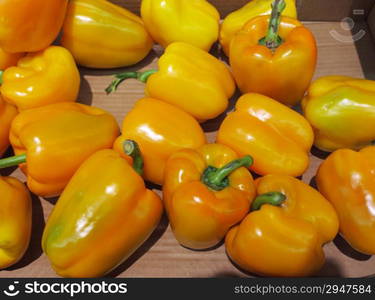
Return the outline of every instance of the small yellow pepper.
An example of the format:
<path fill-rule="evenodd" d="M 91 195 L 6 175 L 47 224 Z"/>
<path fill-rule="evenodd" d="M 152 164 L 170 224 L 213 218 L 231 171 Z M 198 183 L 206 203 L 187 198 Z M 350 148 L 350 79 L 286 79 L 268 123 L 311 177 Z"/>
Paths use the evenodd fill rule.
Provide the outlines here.
<path fill-rule="evenodd" d="M 245 5 L 241 8 L 233 12 L 226 16 L 221 25 L 220 36 L 220 42 L 226 55 L 229 56 L 230 43 L 232 39 L 239 30 L 249 21 L 255 17 L 262 15 L 271 15 L 271 5 L 274 0 L 252 0 Z M 295 0 L 285 0 L 286 6 L 285 10 L 284 10 L 281 15 L 293 18 L 297 18 L 297 12 Z"/>
<path fill-rule="evenodd" d="M 79 65 L 94 68 L 114 68 L 132 65 L 142 60 L 150 51 L 153 45 L 153 41 L 144 26 L 142 19 L 124 8 L 105 0 L 70 0 L 67 13 L 64 23 L 61 42 L 63 46 L 70 50 Z"/>
<path fill-rule="evenodd" d="M 74 175 L 56 204 L 47 222 L 43 235 L 42 246 L 54 269 L 59 275 L 66 277 L 99 277 L 103 276 L 128 258 L 151 234 L 158 224 L 163 212 L 162 202 L 157 194 L 146 188 L 143 180 L 125 159 L 121 157 L 119 153 L 109 149 L 96 152 L 85 161 Z"/>
<path fill-rule="evenodd" d="M 0 50 L 0 73 L 9 67 L 16 65 L 19 59 L 23 56 L 24 56 L 24 53 L 11 53 L 5 52 L 1 47 Z M 1 86 L 1 81 L 0 84 Z"/>
<path fill-rule="evenodd" d="M 115 75 L 116 78 L 106 90 L 109 93 L 115 90 L 122 81 L 128 78 L 135 78 L 147 83 L 145 92 L 147 96 L 167 102 L 176 106 L 195 117 L 197 120 L 202 121 L 215 118 L 226 110 L 228 105 L 228 99 L 234 94 L 235 88 L 235 82 L 227 66 L 216 58 L 208 53 L 192 45 L 180 42 L 176 42 L 169 45 L 158 61 L 159 70 L 150 70 L 143 72 L 126 72 Z"/>
<path fill-rule="evenodd" d="M 20 110 L 30 109 L 54 103 L 75 101 L 78 95 L 80 84 L 80 75 L 72 55 L 65 48 L 57 46 L 50 46 L 44 50 L 26 55 L 18 61 L 17 66 L 11 67 L 5 70 L 2 76 L 2 84 L 0 90 L 4 100 L 16 106 Z"/>
<path fill-rule="evenodd" d="M 32 206 L 31 197 L 25 185 L 15 178 L 9 177 L 0 177 L 0 269 L 3 269 L 15 264 L 22 258 L 28 247 L 31 235 L 32 219 Z"/>
<path fill-rule="evenodd" d="M 217 41 L 219 33 L 219 27 L 220 15 L 216 8 L 206 0 L 142 0 L 141 7 L 141 15 L 147 29 L 155 41 L 165 48 L 170 44 L 174 42 L 183 42 L 191 44 L 204 50 L 209 51 L 213 43 Z"/>
<path fill-rule="evenodd" d="M 375 81 L 362 79 L 353 78 L 345 76 L 324 76 L 312 83 L 305 98 L 302 103 L 304 114 L 306 118 L 312 126 L 315 132 L 315 146 L 326 151 L 333 151 L 342 148 L 360 149 L 370 144 L 375 138 L 375 97 Z"/>
<path fill-rule="evenodd" d="M 259 175 L 280 174 L 294 176 L 299 176 L 303 174 L 309 165 L 309 152 L 313 143 L 313 131 L 310 125 L 299 113 L 272 99 L 259 94 L 245 94 L 238 101 L 236 105 L 236 110 L 228 115 L 224 120 L 218 132 L 217 141 L 230 147 L 242 156 L 249 155 L 254 158 L 254 163 L 250 168 Z"/>
<path fill-rule="evenodd" d="M 14 106 L 9 104 L 2 99 L 1 94 L 0 97 L 0 158 L 4 153 L 9 145 L 9 135 L 11 124 L 13 120 L 16 116 L 18 112 L 17 111 L 17 110 Z"/>
<path fill-rule="evenodd" d="M 312 275 L 323 266 L 325 258 L 322 246 L 334 239 L 338 231 L 339 223 L 335 210 L 329 202 L 316 190 L 299 180 L 292 177 L 280 175 L 269 175 L 255 180 L 258 197 L 252 203 L 251 213 L 237 226 L 231 229 L 227 235 L 225 243 L 227 252 L 231 259 L 244 269 L 248 271 L 262 276 L 285 277 L 299 277 Z"/>
<path fill-rule="evenodd" d="M 13 121 L 10 132 L 10 140 L 16 156 L 0 160 L 0 168 L 18 165 L 27 176 L 28 186 L 31 191 L 38 196 L 49 197 L 55 196 L 60 194 L 74 173 L 85 159 L 98 150 L 111 148 L 115 139 L 119 134 L 119 129 L 115 118 L 108 113 L 98 108 L 72 102 L 53 104 L 21 112 Z"/>
<path fill-rule="evenodd" d="M 206 140 L 204 133 L 198 122 L 192 116 L 172 105 L 162 101 L 150 98 L 145 98 L 137 101 L 134 107 L 126 116 L 123 121 L 122 130 L 122 134 L 116 141 L 114 145 L 115 150 L 124 156 L 123 145 L 124 141 L 129 139 L 137 142 L 144 158 L 144 179 L 160 185 L 163 184 L 165 164 L 170 155 L 181 149 L 188 148 L 195 149 L 205 144 Z"/>

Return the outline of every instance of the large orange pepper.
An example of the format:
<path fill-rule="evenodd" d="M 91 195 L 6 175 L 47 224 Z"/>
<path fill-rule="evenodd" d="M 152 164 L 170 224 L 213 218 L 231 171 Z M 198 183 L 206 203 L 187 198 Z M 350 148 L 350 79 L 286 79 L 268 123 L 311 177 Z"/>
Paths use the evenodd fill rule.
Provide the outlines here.
<path fill-rule="evenodd" d="M 1 47 L 0 49 L 0 78 L 2 72 L 9 67 L 12 66 L 16 65 L 18 61 L 24 54 L 25 53 L 11 53 L 5 52 Z M 1 84 L 1 79 L 0 81 L 0 86 Z"/>
<path fill-rule="evenodd" d="M 31 197 L 25 185 L 15 178 L 9 177 L 0 177 L 0 258 L 0 269 L 6 268 L 16 263 L 21 259 L 28 247 L 31 235 L 32 219 L 32 206 Z"/>
<path fill-rule="evenodd" d="M 0 157 L 2 156 L 9 145 L 9 135 L 11 124 L 13 120 L 16 116 L 18 112 L 17 111 L 17 110 L 14 106 L 9 104 L 2 99 L 1 94 L 0 97 Z"/>
<path fill-rule="evenodd" d="M 312 128 L 302 115 L 274 100 L 265 96 L 258 94 L 245 94 L 238 101 L 236 105 L 236 110 L 228 115 L 223 122 L 218 132 L 217 141 L 230 147 L 241 155 L 251 155 L 254 159 L 254 163 L 250 168 L 255 172 L 261 175 L 274 174 L 281 174 L 293 176 L 299 176 L 303 174 L 309 165 L 309 152 L 312 145 L 314 137 Z"/>
<path fill-rule="evenodd" d="M 43 249 L 50 261 L 54 270 L 60 275 L 66 277 L 99 277 L 104 275 L 124 261 L 149 237 L 158 224 L 163 212 L 162 202 L 157 194 L 145 188 L 144 181 L 120 154 L 112 150 L 101 150 L 92 155 L 85 161 L 74 175 L 56 204 L 47 222 L 43 235 L 42 243 Z"/>
<path fill-rule="evenodd" d="M 115 75 L 116 78 L 106 90 L 109 93 L 115 90 L 122 81 L 128 78 L 136 78 L 146 83 L 146 94 L 150 97 L 165 101 L 178 107 L 190 114 L 200 121 L 211 119 L 216 117 L 225 111 L 228 105 L 228 99 L 234 94 L 235 88 L 235 83 L 230 71 L 224 63 L 208 53 L 196 47 L 186 43 L 178 42 L 169 45 L 158 61 L 159 70 L 150 70 L 143 72 L 126 72 Z"/>
<path fill-rule="evenodd" d="M 226 146 L 218 144 L 207 144 L 195 150 L 191 149 L 183 149 L 171 155 L 166 165 L 165 172 L 165 179 L 163 187 L 163 198 L 173 233 L 181 245 L 194 249 L 206 249 L 214 246 L 222 240 L 229 229 L 243 219 L 248 212 L 252 200 L 255 194 L 255 188 L 251 174 L 245 167 L 249 167 L 252 163 L 252 159 L 249 155 L 241 158 L 232 150 Z"/>
<path fill-rule="evenodd" d="M 204 133 L 198 122 L 192 116 L 172 105 L 162 101 L 150 98 L 145 98 L 137 101 L 134 107 L 126 116 L 123 122 L 122 129 L 122 135 L 116 141 L 114 145 L 114 149 L 123 155 L 123 144 L 125 140 L 129 139 L 137 142 L 144 158 L 144 178 L 147 180 L 157 184 L 163 184 L 164 169 L 166 162 L 170 155 L 178 150 L 186 148 L 196 149 L 205 144 L 206 140 Z"/>
<path fill-rule="evenodd" d="M 94 68 L 111 68 L 122 67 L 132 65 L 142 60 L 150 51 L 153 45 L 153 41 L 144 26 L 142 19 L 138 16 L 125 9 L 106 0 L 70 0 L 67 13 L 64 23 L 61 42 L 63 46 L 70 50 L 79 65 Z"/>
<path fill-rule="evenodd" d="M 280 18 L 280 11 L 273 11 L 273 16 L 260 16 L 253 19 L 246 24 L 236 35 L 232 40 L 230 48 L 230 62 L 236 82 L 243 93 L 253 92 L 263 94 L 281 102 L 289 106 L 294 106 L 302 99 L 311 81 L 316 68 L 317 56 L 317 48 L 315 39 L 312 33 L 297 20 L 292 18 L 284 17 Z M 284 0 L 275 0 L 280 4 L 275 4 L 273 8 L 282 8 L 282 4 Z"/>
<path fill-rule="evenodd" d="M 334 152 L 321 164 L 316 177 L 317 183 L 319 190 L 333 205 L 337 212 L 340 222 L 340 233 L 352 247 L 361 252 L 372 255 L 375 255 L 375 238 L 374 234 L 375 230 L 375 146 L 369 146 L 358 152 L 348 149 L 341 149 Z"/>
<path fill-rule="evenodd" d="M 2 0 L 0 3 L 0 47 L 6 51 L 11 53 L 22 52 L 32 52 L 39 51 L 49 46 L 57 36 L 62 26 L 65 15 L 68 0 Z"/>
<path fill-rule="evenodd" d="M 227 252 L 231 259 L 245 270 L 260 275 L 278 277 L 305 276 L 312 275 L 323 266 L 325 258 L 322 246 L 326 243 L 333 240 L 338 231 L 339 223 L 335 210 L 329 202 L 316 190 L 299 180 L 289 176 L 269 175 L 256 180 L 257 197 L 252 204 L 251 213 L 237 226 L 231 229 L 227 235 L 225 243 Z"/>
<path fill-rule="evenodd" d="M 2 76 L 2 84 L 0 90 L 4 100 L 16 106 L 21 110 L 38 107 L 53 103 L 75 101 L 78 95 L 80 84 L 80 75 L 72 55 L 65 48 L 57 46 L 51 46 L 41 51 L 29 54 L 18 61 L 17 66 L 11 67 L 5 70 Z"/>
<path fill-rule="evenodd" d="M 46 197 L 55 196 L 60 194 L 74 173 L 85 159 L 98 150 L 112 147 L 114 141 L 119 134 L 119 129 L 115 118 L 108 113 L 98 108 L 72 102 L 64 102 L 28 110 L 21 112 L 13 121 L 10 133 L 10 140 L 16 156 L 0 160 L 0 168 L 16 165 L 20 164 L 21 169 L 27 176 L 29 190 L 37 195 Z"/>

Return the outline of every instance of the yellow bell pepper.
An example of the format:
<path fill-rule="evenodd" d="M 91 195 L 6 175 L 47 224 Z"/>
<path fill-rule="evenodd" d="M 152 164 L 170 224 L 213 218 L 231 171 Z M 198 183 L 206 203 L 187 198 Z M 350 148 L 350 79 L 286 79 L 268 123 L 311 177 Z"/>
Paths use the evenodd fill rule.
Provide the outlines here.
<path fill-rule="evenodd" d="M 157 194 L 146 188 L 143 180 L 125 159 L 113 150 L 101 150 L 94 154 L 85 161 L 74 175 L 56 204 L 47 222 L 43 235 L 42 246 L 54 269 L 59 275 L 66 277 L 98 277 L 103 276 L 128 258 L 151 234 L 158 224 L 163 212 L 163 206 L 161 200 Z"/>
<path fill-rule="evenodd" d="M 302 103 L 304 114 L 306 118 L 312 126 L 315 132 L 315 146 L 326 151 L 333 151 L 340 148 L 360 149 L 370 144 L 375 138 L 375 130 L 371 129 L 375 127 L 375 81 L 353 78 L 345 76 L 326 76 L 319 79 L 312 83 L 305 98 Z"/>
<path fill-rule="evenodd" d="M 250 214 L 237 226 L 231 229 L 227 235 L 225 243 L 227 252 L 231 259 L 244 269 L 248 271 L 262 276 L 285 277 L 305 276 L 312 275 L 323 266 L 325 258 L 322 246 L 334 239 L 338 232 L 339 222 L 335 211 L 331 204 L 317 191 L 303 182 L 292 177 L 280 175 L 268 175 L 255 181 L 258 197 L 253 200 Z"/>
<path fill-rule="evenodd" d="M 142 0 L 141 7 L 141 15 L 147 29 L 155 41 L 165 48 L 170 44 L 174 42 L 183 42 L 191 44 L 204 50 L 209 51 L 213 43 L 217 41 L 219 33 L 219 27 L 220 15 L 216 8 L 206 0 Z"/>
<path fill-rule="evenodd" d="M 0 158 L 4 153 L 9 145 L 9 135 L 11 124 L 13 120 L 16 116 L 18 112 L 17 111 L 17 110 L 14 106 L 7 103 L 2 99 L 2 98 L 0 94 Z"/>
<path fill-rule="evenodd" d="M 123 145 L 124 141 L 129 139 L 137 142 L 144 158 L 144 179 L 160 185 L 164 182 L 164 173 L 165 165 L 170 155 L 177 151 L 185 148 L 196 149 L 206 143 L 206 139 L 203 131 L 199 124 L 193 117 L 174 106 L 165 102 L 151 98 L 145 98 L 137 101 L 134 107 L 126 116 L 123 121 L 122 130 L 122 134 L 116 141 L 114 145 L 115 150 L 124 156 Z"/>
<path fill-rule="evenodd" d="M 30 109 L 54 103 L 75 101 L 78 95 L 80 84 L 80 75 L 72 55 L 65 48 L 57 46 L 51 46 L 42 51 L 29 54 L 18 61 L 17 66 L 11 67 L 5 70 L 2 76 L 2 84 L 0 90 L 4 100 L 16 106 L 20 110 Z"/>
<path fill-rule="evenodd" d="M 229 56 L 230 44 L 232 39 L 239 30 L 250 20 L 257 16 L 264 15 L 271 15 L 271 5 L 274 0 L 252 0 L 245 5 L 241 8 L 233 12 L 226 16 L 221 25 L 220 34 L 220 42 L 226 55 Z M 295 0 L 285 0 L 286 6 L 285 10 L 284 10 L 281 15 L 293 18 L 297 18 L 297 13 Z"/>
<path fill-rule="evenodd" d="M 0 168 L 18 165 L 27 176 L 28 186 L 31 191 L 38 196 L 49 197 L 59 195 L 75 172 L 85 159 L 98 150 L 111 148 L 119 133 L 119 129 L 115 118 L 108 113 L 98 108 L 72 102 L 53 104 L 21 112 L 13 121 L 10 132 L 10 140 L 16 156 L 0 159 Z"/>
<path fill-rule="evenodd" d="M 24 184 L 12 177 L 0 177 L 0 269 L 3 269 L 15 264 L 22 258 L 28 247 L 31 235 L 32 219 L 32 204 L 30 194 Z"/>
<path fill-rule="evenodd" d="M 24 53 L 11 53 L 5 52 L 1 47 L 0 50 L 0 73 L 2 72 L 9 67 L 12 66 L 16 65 L 19 59 L 23 56 L 24 56 Z M 0 84 L 1 86 L 1 81 Z"/>
<path fill-rule="evenodd" d="M 114 68 L 132 65 L 142 60 L 150 51 L 153 45 L 153 41 L 144 26 L 142 19 L 124 8 L 105 0 L 70 0 L 67 13 L 64 23 L 61 42 L 63 46 L 70 50 L 79 65 L 94 68 Z"/>
<path fill-rule="evenodd" d="M 235 83 L 230 71 L 224 63 L 208 53 L 192 45 L 180 42 L 176 42 L 169 45 L 158 61 L 159 70 L 150 70 L 143 72 L 126 72 L 115 75 L 116 78 L 106 90 L 109 93 L 115 90 L 122 81 L 128 78 L 135 78 L 147 83 L 145 92 L 147 96 L 167 102 L 180 108 L 200 121 L 203 121 L 215 118 L 226 110 L 228 105 L 228 99 L 235 93 Z"/>

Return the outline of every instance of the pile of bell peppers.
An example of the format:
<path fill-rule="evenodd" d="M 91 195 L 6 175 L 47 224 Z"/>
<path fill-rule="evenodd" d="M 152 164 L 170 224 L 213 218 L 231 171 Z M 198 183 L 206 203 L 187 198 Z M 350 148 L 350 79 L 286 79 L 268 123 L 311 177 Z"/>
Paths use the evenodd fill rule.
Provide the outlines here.
<path fill-rule="evenodd" d="M 354 249 L 367 254 L 375 254 L 375 146 L 371 146 L 375 131 L 375 81 L 336 75 L 322 77 L 311 83 L 317 63 L 317 46 L 313 33 L 298 20 L 295 0 L 251 0 L 243 7 L 225 17 L 221 25 L 219 11 L 206 0 L 141 0 L 140 16 L 106 0 L 2 0 L 0 7 L 0 158 L 11 145 L 14 154 L 0 159 L 0 169 L 18 166 L 26 176 L 26 185 L 12 177 L 0 177 L 0 269 L 17 264 L 28 249 L 32 229 L 31 193 L 44 198 L 59 197 L 43 231 L 42 248 L 56 273 L 65 277 L 99 277 L 108 273 L 130 257 L 152 234 L 165 211 L 175 238 L 181 245 L 193 250 L 211 249 L 224 241 L 228 257 L 244 271 L 263 276 L 310 276 L 319 271 L 325 263 L 324 246 L 340 233 Z M 79 66 L 98 69 L 109 69 L 136 65 L 150 53 L 156 42 L 164 49 L 156 69 L 117 72 L 105 91 L 112 94 L 124 80 L 135 79 L 145 83 L 145 94 L 124 117 L 121 130 L 113 115 L 100 108 L 77 103 L 81 80 Z M 296 178 L 304 174 L 310 165 L 310 151 L 313 146 L 332 153 L 320 166 L 316 176 L 317 190 Z M 209 120 L 222 120 L 215 143 L 208 143 L 201 124 Z M 217 41 L 229 59 L 229 65 L 208 52 Z M 162 196 L 146 187 L 145 181 L 160 185 Z M 233 111 L 227 111 L 231 101 L 236 103 Z M 301 104 L 303 114 L 292 109 Z M 242 95 L 233 99 L 237 87 Z"/>

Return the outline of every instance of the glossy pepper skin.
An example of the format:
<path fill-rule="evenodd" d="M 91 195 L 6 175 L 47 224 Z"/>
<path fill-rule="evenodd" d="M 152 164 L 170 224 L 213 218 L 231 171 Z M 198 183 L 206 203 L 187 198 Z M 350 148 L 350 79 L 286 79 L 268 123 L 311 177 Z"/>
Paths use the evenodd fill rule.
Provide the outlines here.
<path fill-rule="evenodd" d="M 3 71 L 9 67 L 12 66 L 16 65 L 18 60 L 25 54 L 23 53 L 11 53 L 5 52 L 1 47 L 0 49 L 0 72 Z M 0 86 L 1 84 L 1 79 L 0 81 Z"/>
<path fill-rule="evenodd" d="M 348 149 L 341 149 L 334 152 L 321 164 L 317 174 L 316 179 L 319 190 L 332 204 L 336 210 L 340 221 L 340 233 L 352 247 L 361 252 L 371 255 L 375 254 L 375 239 L 374 235 L 375 225 L 375 187 L 374 183 L 375 177 L 375 146 L 369 146 L 358 152 Z"/>
<path fill-rule="evenodd" d="M 80 75 L 75 62 L 69 51 L 62 47 L 56 46 L 50 46 L 44 50 L 29 54 L 19 60 L 16 66 L 6 69 L 2 77 L 3 84 L 0 89 L 3 96 L 4 100 L 16 106 L 20 110 L 30 109 L 58 102 L 74 102 L 77 98 L 79 92 L 80 82 Z"/>
<path fill-rule="evenodd" d="M 114 145 L 114 149 L 123 155 L 123 144 L 125 140 L 129 139 L 137 142 L 144 157 L 144 179 L 160 185 L 163 183 L 164 170 L 168 157 L 173 153 L 181 149 L 186 148 L 196 149 L 205 144 L 206 140 L 204 133 L 199 124 L 194 118 L 185 112 L 174 106 L 165 102 L 151 98 L 145 98 L 137 101 L 133 109 L 125 116 L 122 126 L 122 134 L 116 141 Z"/>
<path fill-rule="evenodd" d="M 11 124 L 13 120 L 16 116 L 18 112 L 17 113 L 17 109 L 13 106 L 5 102 L 0 95 L 0 157 L 1 157 L 9 146 L 9 135 Z"/>
<path fill-rule="evenodd" d="M 39 51 L 49 46 L 56 38 L 62 26 L 65 15 L 68 0 L 2 0 L 0 3 L 0 47 L 6 51 L 11 53 L 26 52 L 34 52 Z"/>
<path fill-rule="evenodd" d="M 191 44 L 204 50 L 209 51 L 213 43 L 217 41 L 219 33 L 219 27 L 220 15 L 216 8 L 206 0 L 142 0 L 141 7 L 141 15 L 147 29 L 155 41 L 165 48 L 170 44 L 174 42 L 183 42 Z"/>
<path fill-rule="evenodd" d="M 176 238 L 183 246 L 194 249 L 206 249 L 214 246 L 222 240 L 229 229 L 244 218 L 247 214 L 252 200 L 255 195 L 255 187 L 251 173 L 243 166 L 248 166 L 252 161 L 249 156 L 238 161 L 238 155 L 228 147 L 220 144 L 207 144 L 197 149 L 184 149 L 174 153 L 168 159 L 165 170 L 165 181 L 163 187 L 163 199 L 172 229 Z M 219 183 L 223 186 L 212 186 L 205 181 L 214 182 L 205 175 L 209 168 L 215 167 L 214 172 L 231 163 L 232 168 L 228 167 L 232 172 L 220 177 Z"/>
<path fill-rule="evenodd" d="M 119 134 L 119 128 L 113 116 L 98 108 L 72 102 L 64 102 L 28 110 L 21 112 L 13 121 L 10 133 L 10 141 L 16 155 L 26 154 L 26 162 L 20 165 L 23 172 L 27 175 L 28 187 L 36 195 L 47 197 L 55 196 L 60 194 L 74 173 L 86 158 L 95 152 L 102 149 L 111 148 L 114 141 Z"/>
<path fill-rule="evenodd" d="M 265 36 L 269 22 L 270 16 L 259 16 L 248 22 L 236 35 L 231 41 L 230 52 L 230 64 L 238 86 L 243 93 L 247 93 L 251 92 L 263 94 L 281 102 L 289 106 L 293 106 L 300 102 L 308 88 L 316 68 L 317 56 L 317 48 L 315 39 L 311 32 L 298 21 L 294 19 L 282 16 L 279 28 L 279 35 L 282 39 L 283 43 L 273 51 L 267 47 L 259 44 L 259 40 Z"/>
<path fill-rule="evenodd" d="M 163 212 L 162 200 L 153 192 L 145 188 L 144 180 L 133 169 L 131 165 L 116 152 L 112 150 L 101 150 L 92 155 L 85 161 L 74 175 L 60 197 L 47 222 L 43 235 L 42 246 L 51 263 L 54 270 L 60 275 L 66 277 L 98 277 L 103 276 L 128 258 L 151 234 L 158 224 Z"/>
<path fill-rule="evenodd" d="M 221 25 L 220 34 L 220 42 L 226 55 L 229 56 L 230 42 L 237 32 L 239 32 L 246 23 L 255 17 L 263 15 L 271 15 L 271 5 L 274 0 L 252 0 L 245 5 L 241 8 L 227 15 L 223 21 Z M 282 14 L 284 16 L 297 19 L 297 12 L 295 0 L 286 0 L 286 7 Z"/>
<path fill-rule="evenodd" d="M 31 235 L 32 219 L 32 203 L 30 194 L 27 189 L 26 186 L 17 179 L 12 177 L 0 177 L 0 192 L 1 190 L 0 205 L 0 269 L 4 269 L 18 262 L 22 258 L 28 247 Z"/>
<path fill-rule="evenodd" d="M 285 198 L 279 207 L 266 202 L 262 204 L 260 209 L 252 212 L 237 226 L 231 229 L 226 237 L 225 243 L 227 252 L 230 258 L 242 268 L 249 272 L 264 276 L 283 277 L 299 277 L 312 275 L 323 266 L 325 259 L 322 246 L 335 238 L 339 225 L 337 215 L 331 204 L 316 190 L 299 180 L 289 176 L 269 175 L 256 180 L 256 190 L 258 195 L 264 195 L 268 198 L 267 193 L 280 193 Z M 253 201 L 253 209 L 257 198 Z"/>
<path fill-rule="evenodd" d="M 375 126 L 375 81 L 354 78 L 343 76 L 328 76 L 320 78 L 312 83 L 305 98 L 302 103 L 304 114 L 314 129 L 315 133 L 315 146 L 326 151 L 332 151 L 343 148 L 359 149 L 371 144 L 375 137 L 375 131 L 370 129 Z"/>
<path fill-rule="evenodd" d="M 72 0 L 69 4 L 66 18 L 64 22 L 61 43 L 65 47 L 71 52 L 79 65 L 92 68 L 114 68 L 127 66 L 135 64 L 143 59 L 150 51 L 153 45 L 153 41 L 144 26 L 142 19 L 129 11 L 106 0 Z"/>
<path fill-rule="evenodd" d="M 295 176 L 299 176 L 303 174 L 309 165 L 309 152 L 313 142 L 313 131 L 310 125 L 300 114 L 276 101 L 260 94 L 245 94 L 238 101 L 236 105 L 236 110 L 228 115 L 224 120 L 219 130 L 217 138 L 217 142 L 229 146 L 240 155 L 251 155 L 254 159 L 254 163 L 250 168 L 259 175 L 277 174 Z"/>

